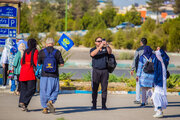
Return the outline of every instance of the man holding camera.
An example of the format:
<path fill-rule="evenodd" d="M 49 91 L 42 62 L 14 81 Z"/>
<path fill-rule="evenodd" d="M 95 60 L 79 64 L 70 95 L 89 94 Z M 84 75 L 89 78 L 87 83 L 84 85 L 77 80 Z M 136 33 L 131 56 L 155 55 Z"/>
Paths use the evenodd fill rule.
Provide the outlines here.
<path fill-rule="evenodd" d="M 95 40 L 95 44 L 96 46 L 90 50 L 90 55 L 92 58 L 92 68 L 93 66 L 92 73 L 92 101 L 93 105 L 91 109 L 94 110 L 96 110 L 96 106 L 97 100 L 98 91 L 99 83 L 101 83 L 102 97 L 102 108 L 103 110 L 107 110 L 106 103 L 107 95 L 107 91 L 108 83 L 109 73 L 107 67 L 107 62 L 108 54 L 110 54 L 112 53 L 112 49 L 111 49 L 106 41 L 100 37 L 97 37 Z"/>

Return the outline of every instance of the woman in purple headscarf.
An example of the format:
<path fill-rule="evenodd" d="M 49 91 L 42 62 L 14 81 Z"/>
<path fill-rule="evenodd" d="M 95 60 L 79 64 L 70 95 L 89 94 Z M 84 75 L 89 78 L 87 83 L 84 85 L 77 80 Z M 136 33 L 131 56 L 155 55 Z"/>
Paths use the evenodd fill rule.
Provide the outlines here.
<path fill-rule="evenodd" d="M 154 81 L 154 73 L 153 69 L 152 72 L 148 72 L 144 70 L 147 65 L 146 64 L 148 61 L 152 63 L 156 63 L 154 62 L 157 61 L 156 55 L 153 52 L 153 51 L 150 46 L 145 46 L 144 48 L 144 52 L 142 56 L 140 56 L 138 67 L 137 73 L 137 77 L 136 80 L 139 81 L 140 85 L 140 86 L 142 89 L 142 102 L 141 107 L 145 107 L 146 97 L 146 92 L 153 87 Z M 156 67 L 153 64 L 151 65 L 154 67 Z"/>

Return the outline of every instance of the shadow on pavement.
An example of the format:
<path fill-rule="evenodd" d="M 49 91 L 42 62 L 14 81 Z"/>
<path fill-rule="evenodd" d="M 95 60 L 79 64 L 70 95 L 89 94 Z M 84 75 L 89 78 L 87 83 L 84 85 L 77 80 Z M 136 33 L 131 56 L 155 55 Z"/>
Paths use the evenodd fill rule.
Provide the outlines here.
<path fill-rule="evenodd" d="M 91 107 L 89 106 L 85 106 L 83 107 L 68 107 L 56 108 L 56 112 L 55 115 L 63 114 L 70 113 L 82 112 L 93 111 L 104 111 L 100 108 L 102 107 L 97 107 L 97 110 L 91 110 Z M 116 107 L 108 108 L 108 111 L 112 110 L 123 109 L 138 109 L 138 108 L 142 109 L 138 106 L 132 106 L 128 107 Z M 146 106 L 146 108 L 152 108 L 152 106 Z"/>
<path fill-rule="evenodd" d="M 180 117 L 180 114 L 176 115 L 164 115 L 164 118 L 175 118 Z"/>

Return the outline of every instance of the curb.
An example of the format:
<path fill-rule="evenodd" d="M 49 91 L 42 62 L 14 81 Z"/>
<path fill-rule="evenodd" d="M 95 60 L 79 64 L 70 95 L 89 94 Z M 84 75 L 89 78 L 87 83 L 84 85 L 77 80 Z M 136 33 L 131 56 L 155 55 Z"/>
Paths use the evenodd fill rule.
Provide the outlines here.
<path fill-rule="evenodd" d="M 80 90 L 61 90 L 60 89 L 59 94 L 92 94 L 92 91 Z M 129 95 L 136 94 L 136 91 L 108 91 L 108 94 L 119 95 L 124 95 L 131 94 Z M 180 96 L 180 92 L 167 92 L 167 95 L 171 95 Z M 0 89 L 0 93 L 10 93 L 10 89 Z M 102 94 L 102 91 L 99 91 L 98 94 Z"/>
<path fill-rule="evenodd" d="M 73 67 L 84 66 L 91 67 L 92 63 L 84 62 L 66 62 L 64 66 L 65 67 Z M 131 64 L 123 63 L 117 63 L 117 67 L 120 68 L 131 68 Z M 168 68 L 175 68 L 179 67 L 179 65 L 171 64 L 170 65 L 169 63 Z"/>
<path fill-rule="evenodd" d="M 60 92 L 58 93 L 63 94 L 92 94 L 92 91 L 80 90 L 60 90 Z M 108 94 L 115 94 L 122 95 L 125 94 L 123 95 L 128 94 L 136 94 L 136 91 L 108 91 Z M 167 95 L 171 95 L 180 96 L 180 92 L 167 92 Z M 98 94 L 101 94 L 103 92 L 99 91 Z"/>

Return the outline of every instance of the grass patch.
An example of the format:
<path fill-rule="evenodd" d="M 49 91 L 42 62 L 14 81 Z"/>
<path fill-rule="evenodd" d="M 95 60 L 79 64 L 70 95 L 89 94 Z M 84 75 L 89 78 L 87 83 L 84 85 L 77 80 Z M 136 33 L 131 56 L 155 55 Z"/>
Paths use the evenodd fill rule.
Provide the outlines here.
<path fill-rule="evenodd" d="M 63 118 L 62 118 L 58 118 L 55 120 L 67 120 Z"/>
<path fill-rule="evenodd" d="M 134 54 L 129 52 L 123 52 L 119 54 L 118 60 L 133 60 L 134 56 Z"/>

